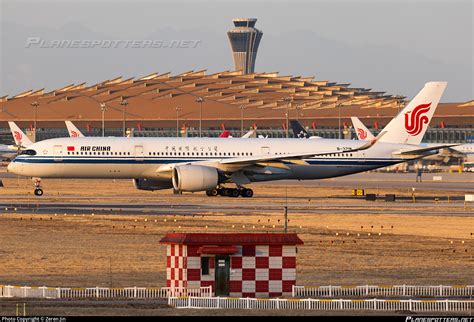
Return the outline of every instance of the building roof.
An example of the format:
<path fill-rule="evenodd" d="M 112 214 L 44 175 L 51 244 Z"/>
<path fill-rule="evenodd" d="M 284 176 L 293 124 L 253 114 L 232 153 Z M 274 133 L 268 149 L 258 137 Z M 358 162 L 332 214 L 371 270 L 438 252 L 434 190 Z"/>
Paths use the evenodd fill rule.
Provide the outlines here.
<path fill-rule="evenodd" d="M 190 234 L 182 233 L 169 233 L 164 236 L 159 243 L 168 244 L 199 245 L 212 245 L 223 246 L 246 245 L 300 245 L 304 242 L 294 233 L 188 233 Z"/>
<path fill-rule="evenodd" d="M 318 80 L 313 77 L 282 75 L 276 72 L 244 74 L 240 71 L 224 71 L 208 75 L 204 69 L 173 75 L 169 72 L 152 74 L 137 78 L 126 78 L 118 77 L 90 85 L 84 83 L 72 84 L 47 92 L 43 89 L 27 91 L 11 96 L 0 93 L 0 122 L 6 127 L 6 121 L 28 122 L 33 122 L 35 113 L 31 103 L 38 102 L 37 119 L 40 123 L 38 127 L 64 127 L 63 120 L 77 121 L 80 127 L 84 122 L 100 124 L 102 117 L 100 103 L 106 104 L 107 110 L 105 114 L 106 126 L 120 127 L 123 108 L 122 102 L 127 102 L 126 111 L 126 120 L 132 122 L 139 122 L 144 126 L 169 128 L 175 126 L 177 114 L 176 107 L 180 107 L 179 118 L 181 124 L 185 123 L 190 126 L 196 126 L 199 120 L 200 104 L 195 100 L 200 97 L 204 99 L 202 106 L 203 127 L 217 127 L 223 122 L 228 122 L 235 126 L 240 126 L 241 106 L 245 107 L 243 115 L 245 124 L 257 123 L 257 126 L 281 126 L 288 108 L 290 118 L 297 118 L 307 124 L 315 121 L 318 125 L 326 123 L 331 119 L 332 125 L 337 124 L 339 108 L 342 117 L 358 116 L 369 121 L 391 119 L 406 102 L 402 97 L 355 87 L 326 80 Z M 449 121 L 456 118 L 468 125 L 474 123 L 474 105 L 472 101 L 444 104 L 440 104 L 435 116 Z"/>

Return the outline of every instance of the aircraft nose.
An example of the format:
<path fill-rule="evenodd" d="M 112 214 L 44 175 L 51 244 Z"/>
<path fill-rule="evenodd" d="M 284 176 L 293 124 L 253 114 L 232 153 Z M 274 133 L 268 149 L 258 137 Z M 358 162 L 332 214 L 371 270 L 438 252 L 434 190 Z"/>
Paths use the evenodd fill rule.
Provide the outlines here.
<path fill-rule="evenodd" d="M 7 172 L 10 172 L 15 173 L 15 169 L 17 168 L 16 162 L 14 161 L 12 161 L 12 163 L 11 161 L 7 167 Z"/>

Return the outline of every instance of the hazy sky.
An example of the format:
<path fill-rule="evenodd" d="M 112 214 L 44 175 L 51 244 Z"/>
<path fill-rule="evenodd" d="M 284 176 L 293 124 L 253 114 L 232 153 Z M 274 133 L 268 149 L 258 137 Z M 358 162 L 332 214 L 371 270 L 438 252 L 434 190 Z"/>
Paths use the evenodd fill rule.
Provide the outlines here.
<path fill-rule="evenodd" d="M 433 1 L 424 0 L 406 1 L 379 0 L 375 1 L 296 1 L 115 1 L 109 0 L 87 1 L 36 1 L 0 0 L 0 96 L 45 87 L 47 91 L 73 83 L 86 82 L 90 84 L 122 75 L 126 77 L 141 76 L 157 71 L 177 73 L 189 70 L 208 69 L 208 73 L 234 69 L 226 32 L 233 27 L 232 17 L 258 17 L 257 27 L 264 32 L 256 62 L 256 72 L 278 71 L 282 74 L 313 76 L 317 78 L 412 97 L 427 81 L 448 80 L 448 87 L 442 101 L 465 101 L 474 98 L 473 0 Z M 42 48 L 38 45 L 27 46 L 29 38 L 42 39 L 47 46 L 55 40 L 153 40 L 168 43 L 173 40 L 192 40 L 199 41 L 194 48 L 77 48 Z"/>

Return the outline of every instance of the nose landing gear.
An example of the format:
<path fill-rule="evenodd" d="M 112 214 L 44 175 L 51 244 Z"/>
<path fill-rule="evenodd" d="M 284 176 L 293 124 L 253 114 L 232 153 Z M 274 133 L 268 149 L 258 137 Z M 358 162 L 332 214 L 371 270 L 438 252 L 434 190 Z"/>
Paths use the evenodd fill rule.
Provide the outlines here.
<path fill-rule="evenodd" d="M 43 191 L 41 187 L 41 179 L 39 178 L 33 178 L 34 185 L 35 187 L 34 194 L 37 196 L 41 196 L 43 195 Z"/>

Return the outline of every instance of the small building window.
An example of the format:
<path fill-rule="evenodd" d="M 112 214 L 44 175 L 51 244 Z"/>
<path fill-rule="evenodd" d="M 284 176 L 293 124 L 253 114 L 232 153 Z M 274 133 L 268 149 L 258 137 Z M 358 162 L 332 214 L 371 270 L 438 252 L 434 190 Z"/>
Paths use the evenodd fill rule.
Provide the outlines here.
<path fill-rule="evenodd" d="M 209 263 L 210 257 L 201 257 L 201 275 L 209 275 Z"/>

